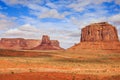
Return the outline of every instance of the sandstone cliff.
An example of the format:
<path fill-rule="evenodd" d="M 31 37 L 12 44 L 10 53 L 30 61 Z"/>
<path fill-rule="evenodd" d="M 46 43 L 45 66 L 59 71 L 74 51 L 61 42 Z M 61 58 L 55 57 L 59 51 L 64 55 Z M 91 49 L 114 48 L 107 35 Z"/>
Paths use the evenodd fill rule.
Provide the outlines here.
<path fill-rule="evenodd" d="M 96 23 L 89 25 L 82 29 L 81 36 L 81 42 L 90 42 L 105 41 L 119 41 L 118 38 L 117 31 L 115 27 L 111 25 L 106 22 L 102 22 L 100 23 Z"/>
<path fill-rule="evenodd" d="M 103 22 L 99 23 L 95 23 L 87 26 L 81 30 L 81 39 L 80 43 L 79 43 L 68 49 L 68 50 L 72 50 L 87 49 L 99 49 L 114 50 L 112 49 L 116 50 L 120 50 L 120 43 L 118 37 L 117 31 L 115 27 L 110 24 L 106 22 Z"/>
<path fill-rule="evenodd" d="M 6 49 L 19 50 L 28 50 L 36 47 L 41 44 L 42 40 L 32 39 L 16 38 L 1 38 L 0 43 L 0 49 Z M 57 49 L 60 49 L 59 42 L 60 41 L 55 40 L 51 40 L 51 45 Z M 61 47 L 61 49 L 62 49 L 62 48 Z"/>
<path fill-rule="evenodd" d="M 37 46 L 41 43 L 41 40 L 33 39 L 25 39 L 26 41 L 27 46 L 28 44 L 27 49 L 29 49 L 33 48 Z"/>
<path fill-rule="evenodd" d="M 62 48 L 61 48 L 58 40 L 51 40 L 51 43 L 54 48 L 59 49 L 64 49 Z"/>
<path fill-rule="evenodd" d="M 9 38 L 2 38 L 0 41 L 0 48 L 5 49 L 16 49 L 14 50 L 25 49 L 27 47 L 26 40 L 22 38 L 13 38 L 15 39 Z"/>
<path fill-rule="evenodd" d="M 33 48 L 33 50 L 56 50 L 63 49 L 59 46 L 59 42 L 56 40 L 50 40 L 49 36 L 45 35 L 43 35 L 41 43 L 36 47 Z"/>

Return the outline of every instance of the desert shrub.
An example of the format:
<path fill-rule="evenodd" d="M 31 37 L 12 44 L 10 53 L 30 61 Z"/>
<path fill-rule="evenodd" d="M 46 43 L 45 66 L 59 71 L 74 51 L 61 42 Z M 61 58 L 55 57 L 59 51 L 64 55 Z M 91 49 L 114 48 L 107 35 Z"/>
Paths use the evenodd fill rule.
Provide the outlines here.
<path fill-rule="evenodd" d="M 75 74 L 72 79 L 73 80 L 75 80 Z"/>
<path fill-rule="evenodd" d="M 11 74 L 14 74 L 13 70 L 12 72 L 11 70 Z"/>
<path fill-rule="evenodd" d="M 29 72 L 32 72 L 32 69 L 29 69 Z"/>

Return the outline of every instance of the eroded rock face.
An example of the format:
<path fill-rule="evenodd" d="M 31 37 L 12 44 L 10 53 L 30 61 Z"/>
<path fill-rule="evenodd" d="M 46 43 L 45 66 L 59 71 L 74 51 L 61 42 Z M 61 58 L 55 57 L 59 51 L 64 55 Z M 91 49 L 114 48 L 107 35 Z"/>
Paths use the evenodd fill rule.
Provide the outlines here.
<path fill-rule="evenodd" d="M 36 47 L 32 49 L 36 50 L 58 50 L 63 48 L 60 48 L 59 43 L 57 40 L 53 40 L 52 42 L 49 37 L 50 36 L 45 35 L 43 35 L 42 40 L 40 44 L 41 45 L 39 45 Z"/>
<path fill-rule="evenodd" d="M 22 38 L 13 38 L 15 39 L 11 38 L 2 38 L 0 41 L 0 48 L 5 49 L 16 49 L 14 50 L 19 49 L 25 49 L 27 47 L 26 40 Z"/>
<path fill-rule="evenodd" d="M 40 44 L 45 45 L 46 45 L 47 42 L 47 45 L 51 45 L 53 48 L 57 49 L 63 49 L 61 48 L 60 48 L 59 43 L 59 41 L 55 40 L 50 40 L 48 36 L 48 38 L 45 37 L 43 40 L 31 39 L 17 38 L 2 38 L 0 41 L 0 49 L 6 49 L 19 50 L 29 50 L 34 48 L 40 45 Z"/>
<path fill-rule="evenodd" d="M 60 44 L 58 40 L 51 40 L 52 46 L 57 49 L 59 50 L 60 49 L 64 49 L 60 47 Z"/>
<path fill-rule="evenodd" d="M 119 41 L 118 38 L 117 31 L 115 27 L 111 25 L 106 22 L 102 22 L 100 23 L 96 23 L 89 25 L 82 29 L 81 36 L 81 42 L 90 42 L 105 41 Z"/>
<path fill-rule="evenodd" d="M 81 30 L 81 42 L 77 44 L 70 48 L 69 49 L 69 50 L 73 50 L 88 49 L 97 49 L 112 50 L 120 50 L 120 43 L 118 37 L 117 31 L 115 27 L 111 25 L 106 22 L 103 22 L 99 23 L 95 23 L 87 26 Z"/>
<path fill-rule="evenodd" d="M 27 48 L 27 49 L 31 49 L 37 46 L 41 43 L 41 40 L 33 39 L 24 39 L 26 40 Z"/>
<path fill-rule="evenodd" d="M 43 45 L 51 45 L 51 41 L 49 37 L 50 36 L 44 35 L 43 35 L 41 43 L 41 47 Z"/>
<path fill-rule="evenodd" d="M 58 40 L 51 40 L 51 43 L 53 46 L 60 47 L 60 45 Z"/>

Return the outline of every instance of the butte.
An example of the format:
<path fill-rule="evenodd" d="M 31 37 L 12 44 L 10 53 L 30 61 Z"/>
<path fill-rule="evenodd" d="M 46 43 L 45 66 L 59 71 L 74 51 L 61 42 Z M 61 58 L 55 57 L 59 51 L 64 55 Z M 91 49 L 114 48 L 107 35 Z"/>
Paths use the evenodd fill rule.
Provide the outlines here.
<path fill-rule="evenodd" d="M 74 50 L 72 51 L 76 50 L 79 51 L 81 49 L 86 49 L 101 50 L 120 50 L 120 43 L 118 38 L 117 29 L 112 25 L 106 22 L 102 22 L 98 23 L 94 23 L 87 26 L 83 28 L 82 28 L 81 32 L 81 36 L 80 43 L 76 44 L 67 50 Z"/>

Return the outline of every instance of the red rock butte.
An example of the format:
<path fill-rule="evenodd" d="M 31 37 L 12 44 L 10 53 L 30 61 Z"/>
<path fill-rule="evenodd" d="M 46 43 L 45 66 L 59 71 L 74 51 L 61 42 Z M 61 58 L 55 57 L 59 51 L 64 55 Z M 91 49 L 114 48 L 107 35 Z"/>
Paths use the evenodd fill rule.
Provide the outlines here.
<path fill-rule="evenodd" d="M 25 49 L 27 47 L 26 40 L 22 38 L 13 38 L 15 39 L 11 38 L 2 38 L 0 41 L 0 48 L 3 49 L 16 49 L 14 50 L 19 49 Z"/>
<path fill-rule="evenodd" d="M 0 49 L 5 49 L 18 50 L 29 50 L 35 48 L 41 44 L 42 43 L 43 44 L 44 43 L 45 45 L 46 42 L 49 44 L 56 49 L 62 49 L 59 44 L 59 41 L 57 40 L 50 40 L 48 43 L 47 40 L 47 39 L 43 41 L 44 40 L 31 39 L 17 38 L 1 38 L 0 43 Z"/>
<path fill-rule="evenodd" d="M 51 41 L 49 37 L 50 36 L 44 35 L 42 37 L 42 41 L 41 42 L 38 46 L 33 48 L 33 50 L 58 50 L 63 49 L 59 46 L 59 42 L 57 40 Z"/>
<path fill-rule="evenodd" d="M 85 27 L 81 30 L 81 36 L 80 43 L 77 44 L 68 49 L 68 50 L 72 50 L 87 49 L 100 49 L 111 50 L 115 49 L 113 50 L 120 50 L 120 43 L 118 37 L 117 31 L 115 27 L 110 24 L 106 22 L 99 22 L 101 23 L 97 23 L 91 24 Z"/>
<path fill-rule="evenodd" d="M 100 23 L 96 23 L 89 25 L 82 29 L 81 38 L 81 42 L 91 42 L 104 41 L 108 41 L 106 42 L 111 41 L 119 41 L 116 28 L 115 27 L 111 25 L 106 22 L 102 22 Z"/>

